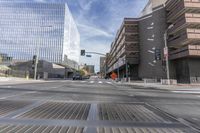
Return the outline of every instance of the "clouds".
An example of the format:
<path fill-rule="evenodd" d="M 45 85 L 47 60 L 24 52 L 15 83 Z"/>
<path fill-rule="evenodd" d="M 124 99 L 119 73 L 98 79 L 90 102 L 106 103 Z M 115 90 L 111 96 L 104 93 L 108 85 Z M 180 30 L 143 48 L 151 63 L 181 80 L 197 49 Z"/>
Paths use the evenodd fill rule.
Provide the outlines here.
<path fill-rule="evenodd" d="M 125 16 L 126 17 L 137 17 L 144 7 L 148 0 L 67 0 L 68 5 L 74 16 L 76 22 L 77 22 L 78 26 L 81 36 L 81 48 L 92 51 L 100 51 L 104 53 L 109 51 L 110 45 L 114 39 L 117 31 L 119 28 Z M 99 62 L 99 57 L 95 56 L 91 59 L 82 59 L 82 63 L 92 64 L 94 63 L 98 67 L 99 65 L 98 60 Z"/>
<path fill-rule="evenodd" d="M 45 0 L 34 0 L 34 2 L 42 2 L 43 3 L 48 1 Z"/>

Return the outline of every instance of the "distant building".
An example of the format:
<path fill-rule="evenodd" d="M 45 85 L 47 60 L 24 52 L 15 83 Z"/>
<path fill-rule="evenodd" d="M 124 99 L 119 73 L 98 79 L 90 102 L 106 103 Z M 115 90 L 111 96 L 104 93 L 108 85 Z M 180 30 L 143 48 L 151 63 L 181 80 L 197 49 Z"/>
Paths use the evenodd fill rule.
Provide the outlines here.
<path fill-rule="evenodd" d="M 5 64 L 3 65 L 10 64 L 12 61 L 12 57 L 10 57 L 6 54 L 0 53 L 0 64 Z"/>
<path fill-rule="evenodd" d="M 84 67 L 84 68 L 87 72 L 88 76 L 89 75 L 95 74 L 95 66 L 93 65 L 87 65 L 85 66 Z"/>
<path fill-rule="evenodd" d="M 21 61 L 25 61 L 32 60 L 33 55 L 39 55 L 39 59 L 54 63 L 62 63 L 68 59 L 79 63 L 80 41 L 80 37 L 76 25 L 68 8 L 67 4 L 59 3 L 30 3 L 4 2 L 0 2 L 0 37 L 0 51 L 9 55 L 7 56 L 13 57 L 13 60 Z"/>
<path fill-rule="evenodd" d="M 169 54 L 168 54 L 170 61 L 170 79 L 176 79 L 180 83 L 200 83 L 200 70 L 199 72 L 200 64 L 200 28 L 200 1 L 194 0 L 149 0 L 149 2 L 141 13 L 141 16 L 138 18 L 125 18 L 116 36 L 116 38 L 111 45 L 110 52 L 108 58 L 108 68 L 107 75 L 113 72 L 118 73 L 120 78 L 126 77 L 130 77 L 132 79 L 143 79 L 147 78 L 160 79 L 166 79 L 166 62 L 164 53 L 164 49 L 165 45 L 164 36 L 165 32 L 167 32 L 167 44 L 169 48 Z"/>
<path fill-rule="evenodd" d="M 106 69 L 104 63 L 105 65 L 106 57 L 100 57 L 100 75 L 102 78 L 105 74 L 105 70 L 106 72 L 105 68 Z"/>
<path fill-rule="evenodd" d="M 38 64 L 38 68 L 37 77 L 40 78 L 44 79 L 53 78 L 72 78 L 73 76 L 74 70 L 69 68 L 67 68 L 64 66 L 49 62 L 42 60 L 40 60 Z M 10 66 L 12 70 L 21 71 L 27 72 L 28 73 L 30 78 L 33 78 L 34 76 L 34 70 L 32 68 L 32 61 L 29 61 L 25 62 L 19 62 L 14 65 Z"/>
<path fill-rule="evenodd" d="M 138 79 L 138 75 L 139 55 L 139 26 L 138 19 L 126 18 L 125 18 L 120 28 L 117 33 L 116 38 L 112 43 L 110 52 L 107 58 L 108 59 L 107 64 L 108 62 L 108 73 L 112 73 L 114 71 L 117 73 L 120 78 L 130 77 L 132 79 Z M 129 66 L 129 71 L 128 69 Z"/>

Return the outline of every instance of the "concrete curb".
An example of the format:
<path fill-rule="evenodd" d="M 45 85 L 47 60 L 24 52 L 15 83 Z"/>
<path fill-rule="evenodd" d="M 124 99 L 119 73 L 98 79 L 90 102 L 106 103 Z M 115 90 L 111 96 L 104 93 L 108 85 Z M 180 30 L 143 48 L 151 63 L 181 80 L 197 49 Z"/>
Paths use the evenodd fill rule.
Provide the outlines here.
<path fill-rule="evenodd" d="M 190 85 L 186 84 L 170 85 L 169 86 L 167 85 L 156 84 L 150 83 L 145 84 L 143 83 L 118 83 L 116 84 L 131 86 L 136 86 L 140 87 L 153 89 L 166 90 L 170 91 L 175 90 L 184 90 L 193 89 L 200 90 L 200 85 L 198 84 L 194 84 Z"/>

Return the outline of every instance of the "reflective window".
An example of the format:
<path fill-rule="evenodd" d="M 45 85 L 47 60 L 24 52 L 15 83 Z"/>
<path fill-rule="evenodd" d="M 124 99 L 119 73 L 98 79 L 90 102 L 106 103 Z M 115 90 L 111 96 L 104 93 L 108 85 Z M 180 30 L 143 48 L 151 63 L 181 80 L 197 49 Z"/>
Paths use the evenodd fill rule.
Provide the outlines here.
<path fill-rule="evenodd" d="M 0 48 L 1 46 L 0 52 L 6 53 L 14 59 L 21 60 L 31 60 L 33 56 L 37 53 L 37 49 L 39 49 L 39 58 L 47 61 L 60 63 L 64 60 L 64 56 L 67 55 L 68 58 L 72 60 L 79 61 L 79 46 L 80 40 L 78 31 L 73 19 L 67 6 L 63 4 L 43 3 L 12 3 L 6 2 L 8 3 L 0 3 Z M 70 53 L 74 51 L 77 51 L 71 55 Z"/>

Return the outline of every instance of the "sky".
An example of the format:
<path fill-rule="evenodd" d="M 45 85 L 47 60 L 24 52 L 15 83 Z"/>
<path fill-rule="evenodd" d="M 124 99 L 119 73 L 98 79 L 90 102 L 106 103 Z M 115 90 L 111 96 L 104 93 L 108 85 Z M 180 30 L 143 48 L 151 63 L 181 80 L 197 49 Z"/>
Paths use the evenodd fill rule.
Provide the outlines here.
<path fill-rule="evenodd" d="M 125 17 L 138 17 L 140 13 L 146 4 L 147 4 L 148 0 L 19 0 L 17 1 L 37 2 L 56 2 L 67 3 L 70 10 L 79 30 L 81 39 L 81 49 L 84 49 L 89 52 L 96 52 L 105 53 L 109 52 L 112 41 L 114 41 L 115 36 L 117 31 L 120 27 L 122 22 Z M 80 64 L 96 65 L 95 66 L 95 70 L 98 71 L 99 69 L 99 57 L 101 56 L 94 55 L 93 54 L 91 58 L 84 57 L 80 57 Z M 17 0 L 4 0 L 7 1 L 15 1 Z"/>
<path fill-rule="evenodd" d="M 109 52 L 112 41 L 114 41 L 115 36 L 117 31 L 121 25 L 122 22 L 125 17 L 138 17 L 140 13 L 143 9 L 146 4 L 147 4 L 148 0 L 66 0 L 74 18 L 76 22 L 80 33 L 81 39 L 81 49 L 85 49 L 85 50 L 90 52 L 91 51 L 103 53 Z M 95 65 L 95 68 L 97 72 L 99 69 L 99 56 L 93 55 L 92 58 L 81 57 L 80 59 L 80 63 L 85 63 L 91 65 Z"/>

